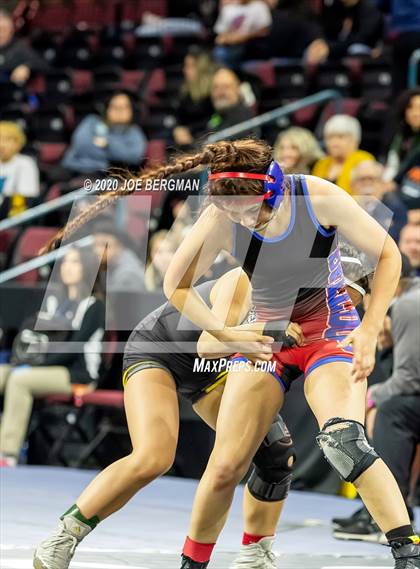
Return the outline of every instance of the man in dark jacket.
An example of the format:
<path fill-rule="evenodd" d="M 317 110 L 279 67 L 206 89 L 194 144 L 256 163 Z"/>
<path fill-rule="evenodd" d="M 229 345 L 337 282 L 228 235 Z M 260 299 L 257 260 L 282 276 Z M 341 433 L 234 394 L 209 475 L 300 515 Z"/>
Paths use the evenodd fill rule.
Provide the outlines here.
<path fill-rule="evenodd" d="M 14 26 L 12 18 L 7 12 L 0 10 L 0 75 L 3 80 L 9 80 L 18 85 L 24 85 L 28 80 L 32 72 L 48 70 L 48 66 L 44 60 L 31 48 L 21 40 L 14 37 Z"/>
<path fill-rule="evenodd" d="M 211 91 L 211 99 L 214 112 L 208 119 L 207 123 L 197 126 L 197 129 L 192 132 L 186 127 L 178 127 L 175 141 L 178 147 L 185 151 L 192 150 L 197 143 L 202 144 L 209 134 L 220 131 L 252 118 L 254 114 L 251 108 L 243 103 L 241 91 L 241 83 L 239 78 L 234 71 L 227 68 L 221 68 L 213 76 Z M 258 132 L 253 130 L 240 135 L 253 135 L 258 136 Z"/>
<path fill-rule="evenodd" d="M 373 0 L 323 0 L 320 18 L 320 27 L 318 31 L 318 37 L 308 46 L 307 57 L 308 62 L 314 64 L 321 63 L 327 59 L 339 59 L 348 55 L 369 54 L 383 35 L 383 16 Z"/>

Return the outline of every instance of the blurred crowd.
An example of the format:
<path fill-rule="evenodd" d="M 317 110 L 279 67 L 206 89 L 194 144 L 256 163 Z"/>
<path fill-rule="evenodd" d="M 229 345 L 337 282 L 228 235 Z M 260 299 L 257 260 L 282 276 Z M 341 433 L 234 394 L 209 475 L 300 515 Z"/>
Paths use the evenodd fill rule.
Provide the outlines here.
<path fill-rule="evenodd" d="M 261 136 L 273 145 L 275 158 L 289 174 L 313 174 L 335 183 L 352 197 L 391 234 L 406 258 L 408 277 L 415 283 L 420 274 L 420 86 L 408 87 L 409 57 L 420 44 L 420 0 L 315 0 L 228 0 L 197 2 L 157 2 L 157 12 L 135 11 L 136 2 L 123 3 L 134 8 L 132 20 L 126 20 L 121 12 L 110 14 L 99 28 L 89 21 L 89 10 L 63 32 L 56 30 L 46 16 L 61 3 L 40 2 L 40 15 L 29 17 L 26 11 L 0 12 L 0 221 L 78 189 L 87 178 L 98 180 L 138 171 L 180 151 L 195 151 L 211 135 L 324 88 L 336 88 L 344 97 L 339 111 L 331 104 L 295 113 L 269 127 L 252 128 L 239 136 Z M 152 200 L 150 216 L 120 203 L 116 211 L 97 220 L 92 230 L 96 262 L 107 268 L 106 292 L 159 292 L 172 255 L 194 221 L 195 212 L 187 192 L 162 192 Z M 59 267 L 60 301 L 49 301 L 50 315 L 83 323 L 76 340 L 101 342 L 105 337 L 103 293 L 105 282 L 101 274 L 92 297 L 80 285 L 89 270 L 87 261 L 76 248 L 65 256 Z M 29 369 L 17 372 L 10 363 L 0 365 L 0 388 L 13 384 L 15 390 L 7 395 L 0 451 L 16 459 L 25 436 L 36 383 L 40 391 L 48 390 L 49 376 L 38 377 L 32 361 Z M 69 394 L 73 382 L 96 386 L 102 364 L 57 358 L 41 364 L 59 366 L 58 379 L 61 394 Z M 31 226 L 0 232 L 0 270 L 9 268 L 26 259 L 21 255 L 23 236 Z M 387 379 L 392 367 L 383 363 L 392 351 L 392 323 L 384 323 L 384 340 L 378 355 L 379 382 Z M 46 237 L 67 220 L 69 208 L 36 219 L 32 225 L 46 230 Z M 217 278 L 235 265 L 233 259 L 227 255 L 219 258 L 205 278 Z M 43 273 L 32 271 L 29 283 L 42 281 Z M 19 421 L 15 421 L 16 401 L 23 399 Z M 147 239 L 147 259 L 138 254 Z M 203 186 L 203 172 L 191 173 Z M 403 474 L 407 500 L 409 493 L 406 470 Z"/>

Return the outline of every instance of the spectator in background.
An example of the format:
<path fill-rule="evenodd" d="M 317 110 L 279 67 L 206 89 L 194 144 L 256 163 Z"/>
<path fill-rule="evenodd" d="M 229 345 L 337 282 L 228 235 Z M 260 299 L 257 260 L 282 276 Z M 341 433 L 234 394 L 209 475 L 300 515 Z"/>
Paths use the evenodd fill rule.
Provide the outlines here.
<path fill-rule="evenodd" d="M 174 141 L 177 145 L 190 144 L 194 136 L 197 132 L 202 131 L 213 111 L 210 94 L 213 75 L 215 70 L 215 66 L 208 54 L 204 52 L 196 50 L 192 50 L 185 56 L 183 69 L 184 81 L 181 87 L 180 95 L 176 105 L 176 115 L 178 126 L 176 126 L 173 132 Z"/>
<path fill-rule="evenodd" d="M 144 265 L 133 251 L 127 245 L 128 241 L 127 237 L 118 230 L 110 220 L 103 220 L 95 224 L 93 228 L 94 244 L 94 249 L 104 271 L 103 277 L 107 281 L 102 283 L 104 289 L 108 292 L 142 292 L 145 290 L 144 277 Z"/>
<path fill-rule="evenodd" d="M 420 225 L 415 225 L 410 223 L 403 227 L 400 234 L 399 245 L 400 250 L 409 260 L 417 276 L 420 276 Z"/>
<path fill-rule="evenodd" d="M 414 225 L 420 226 L 420 209 L 412 209 L 408 211 L 408 223 Z"/>
<path fill-rule="evenodd" d="M 105 324 L 105 308 L 103 302 L 97 297 L 91 294 L 90 286 L 94 277 L 91 268 L 95 266 L 92 253 L 86 249 L 72 247 L 61 261 L 59 272 L 63 295 L 59 297 L 52 295 L 46 297 L 45 309 L 36 319 L 37 327 L 31 331 L 32 345 L 36 344 L 37 329 L 41 324 L 44 330 L 68 331 L 66 341 L 80 343 L 83 347 L 77 352 L 60 353 L 50 352 L 36 354 L 37 359 L 41 356 L 40 363 L 36 364 L 22 357 L 22 349 L 16 352 L 21 355 L 14 366 L 4 364 L 0 365 L 0 392 L 4 394 L 4 408 L 0 432 L 0 466 L 15 466 L 27 431 L 34 397 L 44 396 L 50 394 L 72 394 L 76 384 L 86 384 L 93 388 L 97 383 L 100 375 L 102 359 L 101 355 Z"/>
<path fill-rule="evenodd" d="M 270 10 L 268 6 L 264 0 L 221 0 L 219 15 L 214 27 L 216 35 L 215 41 L 216 45 L 214 49 L 214 58 L 228 67 L 237 68 L 241 62 L 245 54 L 247 47 L 252 47 L 250 43 L 268 35 L 272 21 Z"/>
<path fill-rule="evenodd" d="M 394 240 L 398 241 L 400 232 L 402 228 L 407 222 L 407 209 L 399 197 L 395 192 L 387 192 L 385 183 L 383 177 L 384 167 L 375 160 L 370 160 L 359 163 L 352 171 L 351 176 L 351 192 L 358 203 L 377 221 L 386 229 Z"/>
<path fill-rule="evenodd" d="M 245 105 L 242 98 L 240 81 L 238 77 L 232 70 L 225 68 L 220 68 L 213 76 L 211 87 L 211 99 L 214 112 L 208 119 L 204 129 L 194 137 L 189 129 L 183 129 L 182 139 L 178 146 L 182 151 L 193 150 L 195 141 L 201 141 L 207 137 L 209 132 L 216 132 L 252 118 L 254 114 L 251 108 Z M 252 134 L 258 134 L 254 130 Z"/>
<path fill-rule="evenodd" d="M 398 94 L 407 87 L 407 74 L 408 62 L 412 52 L 420 46 L 420 0 L 379 0 L 378 3 L 380 7 L 390 12 L 389 31 L 388 38 L 391 42 L 393 46 L 393 62 L 392 75 L 394 96 Z"/>
<path fill-rule="evenodd" d="M 149 250 L 145 276 L 145 281 L 146 289 L 151 292 L 162 290 L 164 277 L 173 256 L 179 244 L 168 231 L 160 230 L 153 235 L 149 242 Z"/>
<path fill-rule="evenodd" d="M 354 167 L 361 162 L 368 160 L 374 160 L 374 157 L 368 152 L 359 149 L 361 138 L 361 126 L 359 122 L 356 118 L 342 114 L 336 114 L 326 121 L 324 128 L 324 140 L 327 152 L 327 156 L 319 160 L 315 165 L 312 174 L 335 183 L 347 192 L 351 194 L 351 173 Z"/>
<path fill-rule="evenodd" d="M 357 55 L 370 55 L 373 48 L 381 41 L 383 34 L 383 17 L 374 0 L 323 0 L 320 15 L 320 26 L 317 38 L 309 46 L 306 53 L 306 59 L 309 64 L 318 64 L 330 59 L 340 59 L 346 56 Z"/>
<path fill-rule="evenodd" d="M 221 68 L 214 75 L 212 83 L 211 96 L 212 102 L 215 112 L 210 119 L 206 127 L 213 132 L 221 130 L 252 118 L 254 114 L 251 108 L 245 105 L 242 99 L 240 78 L 234 72 L 225 68 Z"/>
<path fill-rule="evenodd" d="M 311 132 L 307 129 L 299 127 L 291 127 L 279 134 L 274 146 L 274 157 L 284 168 L 287 173 L 305 174 L 309 174 L 317 161 L 322 158 L 324 154 L 318 142 Z"/>
<path fill-rule="evenodd" d="M 407 91 L 401 95 L 397 103 L 397 119 L 398 125 L 391 142 L 386 161 L 385 180 L 391 182 L 391 186 L 395 187 L 396 184 L 392 184 L 394 179 L 405 174 L 416 154 L 420 153 L 420 88 L 418 87 Z"/>
<path fill-rule="evenodd" d="M 34 159 L 20 153 L 26 142 L 26 138 L 24 133 L 20 126 L 16 123 L 5 121 L 0 121 L 0 218 L 17 214 L 23 212 L 40 193 L 39 178 L 39 169 Z"/>
<path fill-rule="evenodd" d="M 117 91 L 110 98 L 105 106 L 104 117 L 90 115 L 83 119 L 76 129 L 72 137 L 71 143 L 62 161 L 62 166 L 76 174 L 88 174 L 96 172 L 103 172 L 113 165 L 139 166 L 145 155 L 147 141 L 141 129 L 134 121 L 134 113 L 133 102 L 127 92 Z"/>
<path fill-rule="evenodd" d="M 314 25 L 314 15 L 309 3 L 305 0 L 266 0 L 271 9 L 272 23 L 269 34 L 266 39 L 266 58 L 292 58 L 301 59 L 306 49 L 313 41 L 319 37 L 319 30 L 317 25 Z"/>
<path fill-rule="evenodd" d="M 24 85 L 28 80 L 33 72 L 43 72 L 48 71 L 48 66 L 45 62 L 34 50 L 21 40 L 14 37 L 14 25 L 12 17 L 5 10 L 0 10 L 0 79 L 7 80 L 18 85 Z"/>

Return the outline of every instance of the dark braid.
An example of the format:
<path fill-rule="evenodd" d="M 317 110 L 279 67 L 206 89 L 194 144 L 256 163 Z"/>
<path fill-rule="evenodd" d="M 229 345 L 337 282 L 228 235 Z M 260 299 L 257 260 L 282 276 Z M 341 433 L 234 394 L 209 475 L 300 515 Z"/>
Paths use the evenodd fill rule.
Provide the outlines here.
<path fill-rule="evenodd" d="M 205 145 L 202 151 L 194 154 L 182 155 L 175 158 L 173 162 L 167 165 L 150 168 L 135 176 L 130 176 L 142 182 L 155 178 L 160 179 L 191 170 L 200 166 L 210 166 L 213 171 L 222 171 L 227 168 L 243 168 L 249 171 L 264 171 L 271 159 L 271 148 L 262 141 L 249 139 L 234 141 L 223 141 Z M 121 187 L 115 190 L 99 197 L 95 203 L 85 209 L 62 229 L 40 250 L 40 254 L 44 254 L 57 248 L 62 240 L 71 236 L 86 223 L 94 218 L 103 210 L 117 201 L 120 197 L 135 192 L 134 188 L 126 190 Z"/>

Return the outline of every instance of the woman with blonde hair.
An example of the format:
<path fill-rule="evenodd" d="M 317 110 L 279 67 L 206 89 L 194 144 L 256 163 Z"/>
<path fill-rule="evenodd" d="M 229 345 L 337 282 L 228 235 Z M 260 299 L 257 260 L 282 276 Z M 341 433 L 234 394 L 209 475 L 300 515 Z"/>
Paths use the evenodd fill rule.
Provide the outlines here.
<path fill-rule="evenodd" d="M 274 146 L 274 157 L 283 167 L 286 172 L 290 174 L 296 173 L 309 174 L 316 162 L 325 156 L 318 142 L 312 133 L 307 129 L 300 127 L 290 127 L 279 134 Z"/>
<path fill-rule="evenodd" d="M 215 64 L 208 53 L 197 49 L 191 49 L 184 59 L 183 72 L 184 78 L 176 105 L 176 113 L 177 125 L 174 129 L 173 136 L 176 143 L 181 146 L 187 144 L 191 144 L 195 132 L 197 132 L 203 129 L 213 112 L 213 108 L 210 97 L 210 93 L 213 75 L 215 70 Z"/>
<path fill-rule="evenodd" d="M 8 216 L 12 216 L 21 213 L 31 205 L 31 201 L 39 196 L 40 192 L 39 170 L 35 161 L 32 157 L 22 154 L 21 151 L 26 143 L 26 137 L 22 129 L 17 122 L 6 121 L 0 121 L 0 219 Z"/>

